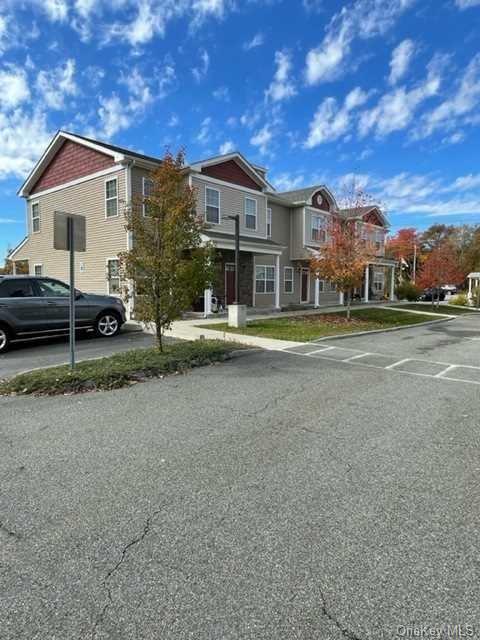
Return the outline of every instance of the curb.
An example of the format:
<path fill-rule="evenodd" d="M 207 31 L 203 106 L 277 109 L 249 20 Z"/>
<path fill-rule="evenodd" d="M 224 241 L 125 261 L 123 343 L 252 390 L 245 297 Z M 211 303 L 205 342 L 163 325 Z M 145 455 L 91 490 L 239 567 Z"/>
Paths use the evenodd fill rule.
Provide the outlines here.
<path fill-rule="evenodd" d="M 348 338 L 381 333 L 400 331 L 406 329 L 433 325 L 454 320 L 457 318 L 452 316 L 450 317 L 443 318 L 425 322 L 406 325 L 396 327 L 392 327 L 384 329 L 378 329 L 374 330 L 357 332 L 353 333 L 322 337 L 316 340 L 311 341 L 311 344 L 334 339 L 344 339 Z"/>

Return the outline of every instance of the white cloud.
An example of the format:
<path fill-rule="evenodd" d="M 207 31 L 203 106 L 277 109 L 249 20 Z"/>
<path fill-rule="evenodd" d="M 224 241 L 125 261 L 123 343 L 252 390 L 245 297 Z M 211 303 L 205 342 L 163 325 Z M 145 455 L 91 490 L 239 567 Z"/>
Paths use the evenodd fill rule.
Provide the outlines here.
<path fill-rule="evenodd" d="M 259 32 L 254 35 L 252 39 L 248 41 L 243 44 L 243 49 L 247 51 L 248 51 L 261 46 L 264 44 L 264 37 L 263 33 Z"/>
<path fill-rule="evenodd" d="M 415 51 L 415 43 L 410 39 L 406 39 L 399 44 L 393 51 L 390 63 L 390 68 L 389 83 L 394 86 L 398 81 L 404 77 L 408 69 L 413 55 Z"/>
<path fill-rule="evenodd" d="M 227 86 L 221 86 L 214 90 L 212 94 L 215 99 L 227 102 L 231 101 L 230 100 L 230 94 L 229 90 Z"/>
<path fill-rule="evenodd" d="M 6 16 L 0 15 L 0 56 L 7 47 L 8 35 L 8 22 Z"/>
<path fill-rule="evenodd" d="M 167 124 L 168 124 L 168 126 L 172 128 L 178 126 L 179 122 L 180 122 L 179 118 L 176 114 L 172 114 Z"/>
<path fill-rule="evenodd" d="M 266 97 L 271 99 L 274 102 L 276 102 L 288 99 L 296 95 L 296 91 L 294 83 L 291 77 L 292 64 L 290 54 L 285 51 L 277 51 L 275 54 L 275 61 L 277 68 L 272 81 L 266 92 Z"/>
<path fill-rule="evenodd" d="M 235 146 L 232 140 L 226 140 L 219 148 L 219 154 L 221 155 L 225 155 L 230 153 L 234 151 L 235 150 Z"/>
<path fill-rule="evenodd" d="M 349 7 L 345 6 L 333 16 L 326 28 L 326 33 L 322 42 L 315 48 L 307 53 L 305 75 L 307 84 L 312 85 L 333 80 L 344 72 L 346 62 L 351 52 L 352 43 L 356 38 L 365 39 L 383 35 L 393 26 L 400 15 L 413 4 L 416 0 L 355 0 Z"/>
<path fill-rule="evenodd" d="M 27 76 L 24 70 L 13 65 L 9 65 L 0 71 L 0 109 L 5 110 L 14 108 L 30 98 L 30 93 Z"/>
<path fill-rule="evenodd" d="M 68 6 L 66 0 L 39 0 L 38 2 L 39 4 L 47 14 L 51 21 L 62 21 L 66 20 L 68 13 Z"/>
<path fill-rule="evenodd" d="M 452 186 L 453 189 L 464 191 L 480 188 L 480 174 L 471 174 L 464 176 L 460 177 L 455 180 Z"/>
<path fill-rule="evenodd" d="M 210 139 L 210 129 L 212 121 L 210 117 L 205 117 L 201 124 L 201 127 L 196 139 L 199 143 L 204 145 L 209 143 Z"/>
<path fill-rule="evenodd" d="M 75 10 L 84 18 L 88 17 L 93 12 L 95 8 L 98 4 L 98 0 L 75 0 Z"/>
<path fill-rule="evenodd" d="M 451 96 L 434 109 L 424 115 L 419 126 L 415 131 L 414 138 L 426 138 L 439 129 L 443 131 L 455 128 L 460 124 L 476 124 L 476 119 L 470 120 L 470 114 L 475 113 L 480 101 L 480 54 L 477 54 L 470 62 L 450 93 Z"/>
<path fill-rule="evenodd" d="M 45 114 L 39 111 L 32 113 L 23 112 L 20 108 L 8 114 L 0 112 L 0 181 L 9 177 L 23 178 L 28 174 L 50 141 L 52 133 L 48 131 Z"/>
<path fill-rule="evenodd" d="M 464 141 L 465 137 L 465 136 L 464 132 L 460 131 L 456 132 L 452 133 L 454 134 L 449 135 L 442 139 L 442 144 L 449 145 L 453 145 L 458 144 Z"/>
<path fill-rule="evenodd" d="M 209 68 L 210 62 L 210 58 L 208 53 L 204 48 L 200 53 L 200 64 L 192 69 L 192 73 L 194 78 L 197 83 L 200 83 L 207 73 Z"/>
<path fill-rule="evenodd" d="M 325 98 L 319 106 L 310 124 L 308 137 L 304 145 L 307 148 L 312 148 L 324 143 L 333 141 L 343 136 L 349 131 L 352 121 L 351 112 L 364 104 L 368 98 L 368 94 L 359 87 L 355 87 L 346 97 L 343 106 L 339 108 L 337 100 L 332 97 Z"/>
<path fill-rule="evenodd" d="M 100 119 L 101 129 L 99 133 L 99 137 L 105 137 L 109 139 L 121 130 L 129 128 L 133 121 L 133 115 L 129 110 L 128 105 L 115 94 L 107 98 L 101 96 L 99 100 L 100 104 L 98 114 Z"/>
<path fill-rule="evenodd" d="M 302 187 L 305 183 L 304 176 L 302 175 L 293 176 L 288 173 L 282 173 L 273 178 L 273 183 L 279 191 L 289 191 L 297 189 Z"/>
<path fill-rule="evenodd" d="M 436 95 L 441 85 L 442 74 L 446 61 L 446 57 L 436 56 L 428 66 L 427 77 L 413 88 L 409 90 L 404 86 L 393 89 L 381 97 L 376 106 L 369 110 L 364 111 L 361 115 L 359 125 L 359 133 L 362 138 L 372 132 L 378 137 L 383 137 L 395 131 L 401 130 L 411 125 L 418 108 L 426 100 Z"/>
<path fill-rule="evenodd" d="M 480 6 L 480 0 L 455 0 L 455 5 L 462 10 L 473 7 Z"/>
<path fill-rule="evenodd" d="M 266 154 L 269 150 L 269 146 L 271 141 L 273 137 L 273 133 L 270 125 L 266 124 L 251 137 L 250 142 L 251 145 L 257 147 L 262 154 Z"/>
<path fill-rule="evenodd" d="M 75 61 L 69 58 L 66 63 L 48 71 L 43 70 L 38 73 L 36 84 L 36 88 L 41 95 L 42 99 L 49 108 L 59 110 L 64 108 L 65 96 L 75 96 L 78 90 L 74 77 L 75 75 Z"/>

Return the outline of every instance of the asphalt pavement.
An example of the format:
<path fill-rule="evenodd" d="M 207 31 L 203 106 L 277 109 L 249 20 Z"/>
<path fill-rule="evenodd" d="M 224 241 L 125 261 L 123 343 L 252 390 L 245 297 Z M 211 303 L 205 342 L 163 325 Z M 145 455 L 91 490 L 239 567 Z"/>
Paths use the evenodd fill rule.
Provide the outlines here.
<path fill-rule="evenodd" d="M 479 572 L 480 488 L 478 386 L 467 384 L 284 352 L 248 353 L 229 362 L 115 391 L 63 398 L 0 398 L 0 636 L 2 640 L 92 639 L 135 640 L 290 640 L 383 639 L 413 637 L 480 637 L 480 577 Z M 465 337 L 456 347 L 480 356 L 480 343 Z"/>
<path fill-rule="evenodd" d="M 37 368 L 69 363 L 69 347 L 68 336 L 47 339 L 13 343 L 7 353 L 0 355 L 0 379 L 12 376 L 22 372 Z M 112 355 L 116 353 L 136 348 L 152 346 L 153 342 L 153 336 L 139 331 L 123 331 L 118 335 L 112 338 L 99 338 L 90 333 L 78 334 L 76 342 L 77 360 L 102 357 Z"/>

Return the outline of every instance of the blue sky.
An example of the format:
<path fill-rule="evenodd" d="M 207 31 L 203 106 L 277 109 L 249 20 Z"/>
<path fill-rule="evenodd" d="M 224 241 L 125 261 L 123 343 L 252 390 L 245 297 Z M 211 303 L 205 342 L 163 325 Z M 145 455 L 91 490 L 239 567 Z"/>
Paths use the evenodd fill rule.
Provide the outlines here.
<path fill-rule="evenodd" d="M 270 181 L 280 190 L 322 182 L 340 195 L 352 178 L 386 206 L 393 228 L 412 226 L 423 228 L 437 221 L 452 224 L 480 222 L 480 168 L 477 161 L 480 138 L 480 0 L 0 0 L 0 257 L 24 236 L 24 203 L 15 193 L 55 131 L 61 127 L 156 155 L 183 145 L 190 161 L 238 148 L 251 160 L 268 167 Z"/>

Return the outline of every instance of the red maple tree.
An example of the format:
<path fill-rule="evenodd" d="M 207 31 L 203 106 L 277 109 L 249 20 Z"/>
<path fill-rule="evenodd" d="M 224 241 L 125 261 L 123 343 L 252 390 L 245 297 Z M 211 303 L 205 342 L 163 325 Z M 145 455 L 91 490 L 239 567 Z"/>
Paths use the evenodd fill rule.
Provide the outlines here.
<path fill-rule="evenodd" d="M 398 230 L 395 235 L 387 239 L 386 246 L 386 255 L 400 262 L 403 267 L 407 267 L 413 281 L 415 278 L 413 262 L 415 258 L 419 263 L 421 258 L 420 253 L 420 249 L 421 245 L 418 233 L 415 228 L 404 228 Z"/>
<path fill-rule="evenodd" d="M 440 287 L 448 283 L 457 284 L 464 280 L 465 274 L 461 269 L 456 251 L 449 241 L 444 241 L 432 250 L 427 256 L 418 279 L 418 284 L 424 288 L 430 288 L 434 290 L 432 297 L 432 306 L 435 302 L 435 293 L 437 300 L 437 306 L 439 302 Z"/>

